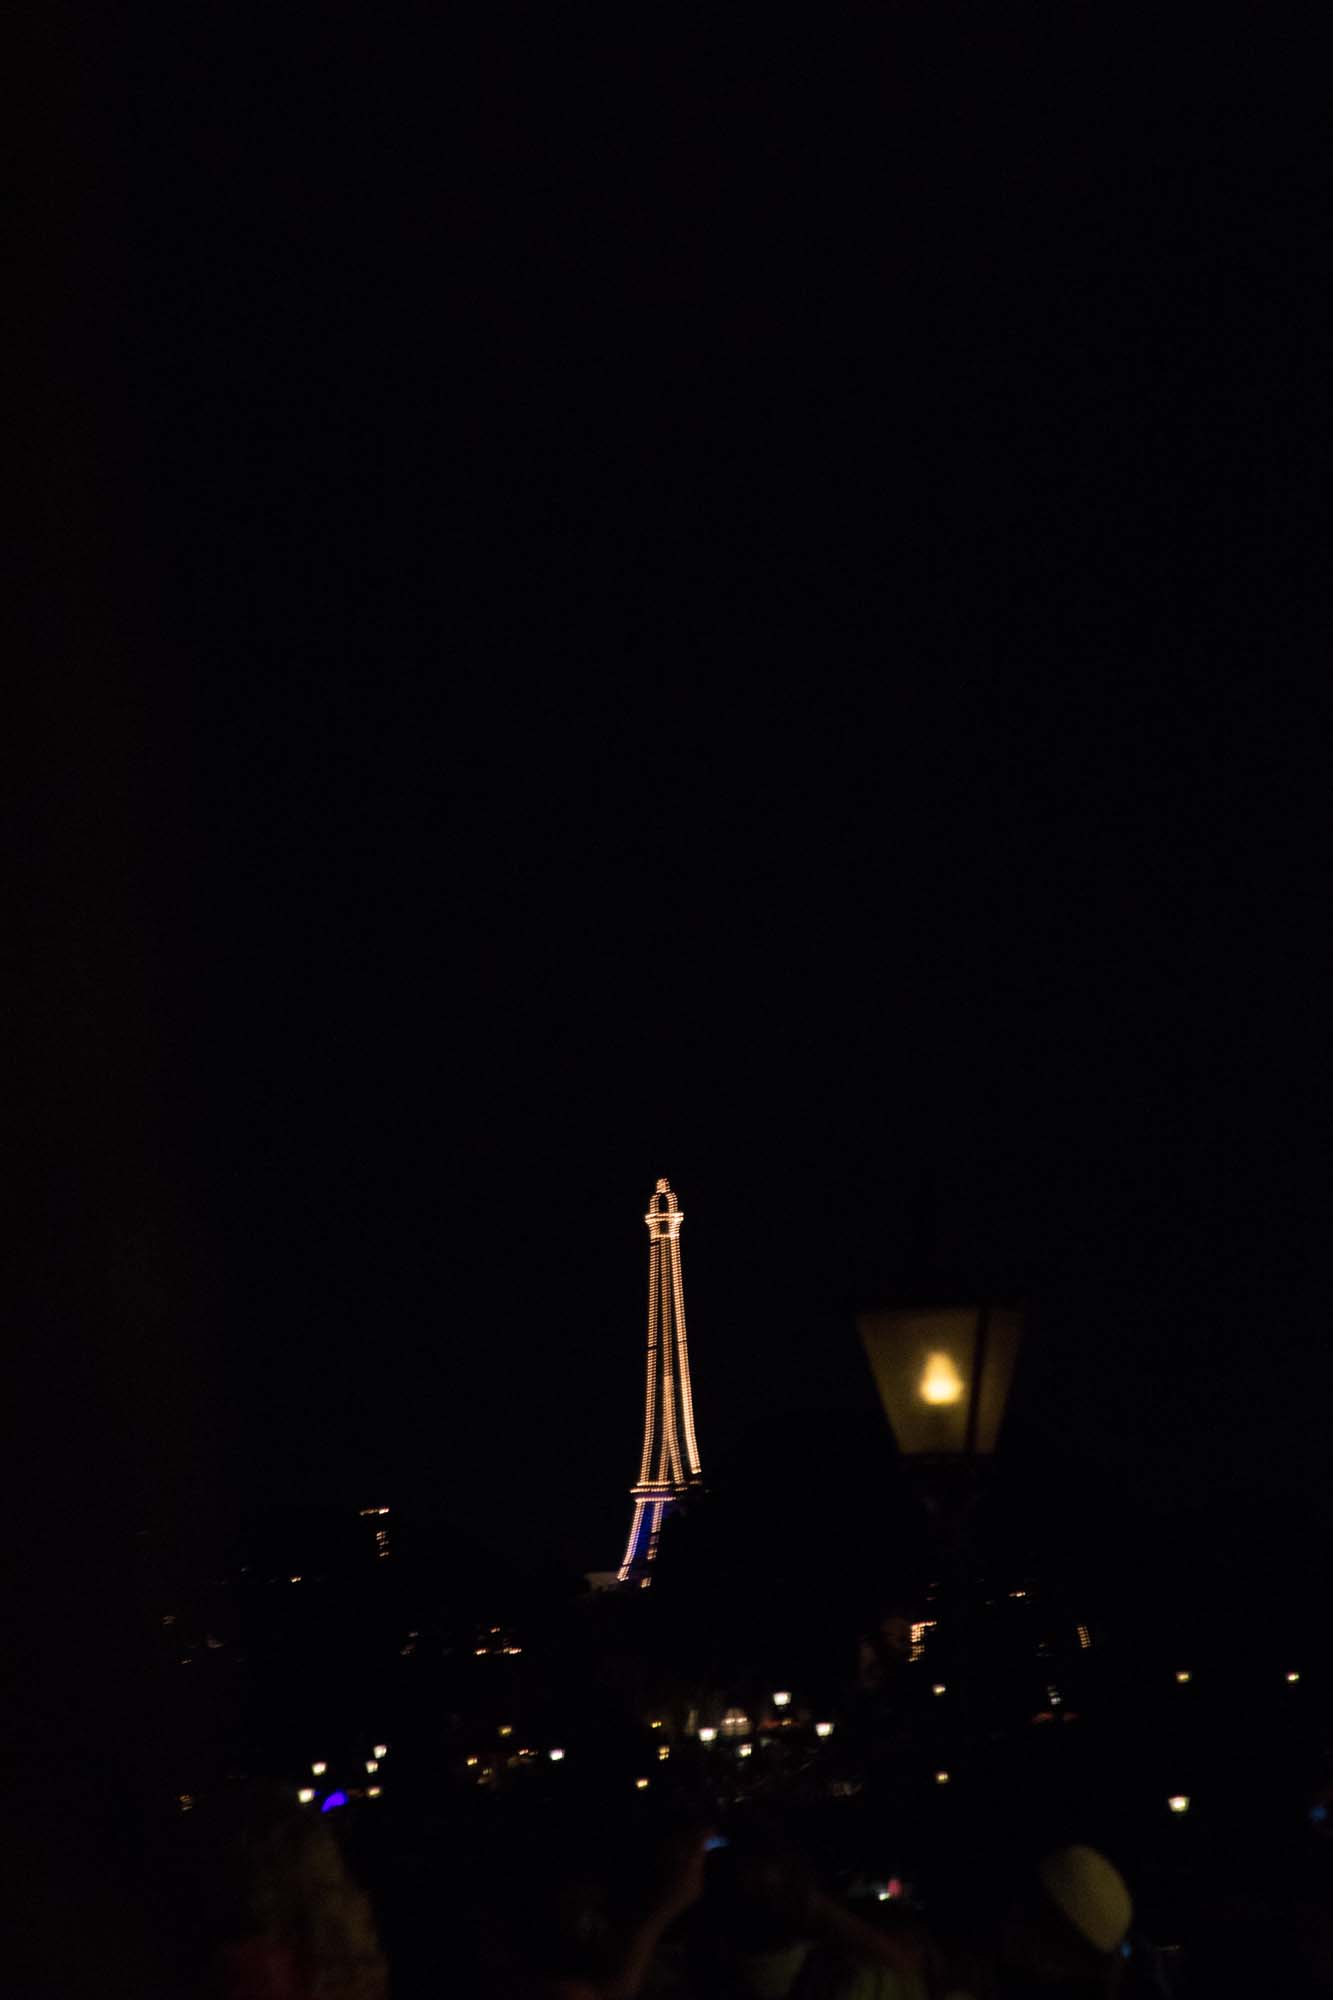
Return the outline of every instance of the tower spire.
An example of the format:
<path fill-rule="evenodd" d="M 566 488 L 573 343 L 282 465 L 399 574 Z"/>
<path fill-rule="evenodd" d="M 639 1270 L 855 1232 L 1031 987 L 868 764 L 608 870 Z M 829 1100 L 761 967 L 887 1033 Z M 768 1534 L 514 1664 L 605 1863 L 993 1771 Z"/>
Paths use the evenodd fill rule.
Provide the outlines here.
<path fill-rule="evenodd" d="M 679 1241 L 684 1215 L 667 1179 L 659 1179 L 644 1219 L 650 1235 L 644 1430 L 638 1482 L 631 1490 L 635 1510 L 619 1580 L 646 1586 L 662 1522 L 667 1512 L 701 1479 L 690 1380 Z"/>

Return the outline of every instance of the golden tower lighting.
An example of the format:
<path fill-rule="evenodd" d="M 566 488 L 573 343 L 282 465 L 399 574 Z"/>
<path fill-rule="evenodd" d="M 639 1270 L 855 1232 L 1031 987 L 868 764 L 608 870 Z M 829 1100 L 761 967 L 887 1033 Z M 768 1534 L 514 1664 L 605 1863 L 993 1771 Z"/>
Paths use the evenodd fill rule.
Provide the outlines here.
<path fill-rule="evenodd" d="M 663 1519 L 683 1495 L 700 1484 L 701 1472 L 694 1423 L 679 1245 L 683 1213 L 667 1179 L 658 1180 L 645 1217 L 650 1241 L 644 1430 L 638 1481 L 631 1490 L 635 1510 L 618 1579 L 622 1582 L 646 1587 Z"/>

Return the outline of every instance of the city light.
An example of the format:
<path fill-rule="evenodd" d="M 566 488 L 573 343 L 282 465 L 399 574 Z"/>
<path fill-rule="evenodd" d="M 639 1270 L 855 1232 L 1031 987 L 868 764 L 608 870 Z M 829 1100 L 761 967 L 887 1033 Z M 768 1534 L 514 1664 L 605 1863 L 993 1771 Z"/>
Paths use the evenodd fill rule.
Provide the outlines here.
<path fill-rule="evenodd" d="M 565 1755 L 564 1749 L 560 1747 L 552 1747 L 548 1753 L 549 1757 L 552 1762 L 558 1762 L 563 1760 Z"/>
<path fill-rule="evenodd" d="M 477 1766 L 479 1762 L 478 1756 L 470 1755 L 465 1760 L 467 1768 L 473 1768 Z"/>
<path fill-rule="evenodd" d="M 1285 1676 L 1287 1684 L 1294 1684 L 1300 1681 L 1300 1674 L 1296 1671 L 1288 1671 Z"/>
<path fill-rule="evenodd" d="M 934 1780 L 936 1784 L 942 1785 L 950 1782 L 950 1773 L 946 1770 L 937 1770 L 934 1774 Z"/>
<path fill-rule="evenodd" d="M 382 1788 L 378 1785 L 373 1785 L 367 1788 L 366 1796 L 369 1798 L 377 1798 L 381 1796 Z"/>
<path fill-rule="evenodd" d="M 738 1746 L 738 1756 L 742 1758 L 748 1758 L 752 1755 L 753 1745 L 747 1741 Z"/>
<path fill-rule="evenodd" d="M 649 1785 L 649 1779 L 646 1777 L 639 1777 L 635 1779 L 635 1788 L 640 1790 L 647 1789 Z"/>
<path fill-rule="evenodd" d="M 512 1725 L 506 1724 L 499 1726 L 498 1733 L 501 1738 L 507 1738 L 512 1736 L 513 1730 Z"/>
<path fill-rule="evenodd" d="M 298 1790 L 297 1796 L 300 1803 L 307 1804 L 312 1803 L 316 1796 L 316 1790 L 312 1787 L 303 1787 Z"/>
<path fill-rule="evenodd" d="M 311 1767 L 311 1771 L 314 1776 L 321 1776 L 325 1774 L 328 1767 L 325 1761 L 321 1760 L 312 1763 Z"/>
<path fill-rule="evenodd" d="M 1191 1674 L 1189 1670 L 1177 1670 L 1175 1674 L 1175 1679 L 1178 1684 L 1186 1684 L 1190 1682 L 1191 1678 Z"/>
<path fill-rule="evenodd" d="M 661 1719 L 653 1719 L 650 1723 L 650 1727 L 655 1730 L 663 1728 L 663 1723 Z"/>
<path fill-rule="evenodd" d="M 657 1756 L 659 1761 L 668 1761 L 670 1754 L 670 1750 L 668 1746 L 662 1744 L 657 1751 Z"/>
<path fill-rule="evenodd" d="M 698 1731 L 698 1737 L 701 1742 L 712 1743 L 716 1739 L 718 1732 L 716 1728 L 711 1726 L 701 1726 Z"/>
<path fill-rule="evenodd" d="M 815 1734 L 821 1738 L 826 1738 L 832 1735 L 834 1725 L 828 1721 L 815 1722 Z"/>
<path fill-rule="evenodd" d="M 373 1758 L 365 1760 L 365 1769 L 367 1773 L 373 1773 L 377 1771 L 379 1767 L 379 1763 L 378 1759 Z"/>
<path fill-rule="evenodd" d="M 932 1694 L 935 1696 L 943 1696 L 946 1692 L 946 1684 L 940 1683 L 935 1683 L 932 1687 Z"/>
<path fill-rule="evenodd" d="M 1092 1644 L 1089 1628 L 1084 1624 L 1080 1624 L 1077 1629 L 1081 1649 L 1089 1649 Z"/>
<path fill-rule="evenodd" d="M 377 1743 L 372 1746 L 372 1754 L 378 1759 L 384 1758 L 387 1754 L 388 1746 L 384 1743 Z"/>
<path fill-rule="evenodd" d="M 774 1691 L 772 1698 L 775 1707 L 782 1708 L 789 1706 L 792 1698 L 790 1691 Z"/>
<path fill-rule="evenodd" d="M 1186 1813 L 1190 1805 L 1190 1799 L 1188 1795 L 1171 1795 L 1166 1802 L 1171 1813 L 1179 1815 Z"/>

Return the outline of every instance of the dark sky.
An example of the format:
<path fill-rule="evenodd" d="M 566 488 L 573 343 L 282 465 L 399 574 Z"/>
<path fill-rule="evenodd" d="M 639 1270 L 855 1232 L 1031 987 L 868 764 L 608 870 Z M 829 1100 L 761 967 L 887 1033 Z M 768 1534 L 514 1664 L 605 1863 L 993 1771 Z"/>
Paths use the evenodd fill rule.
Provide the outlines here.
<path fill-rule="evenodd" d="M 1251 23 L 1137 44 L 1112 12 L 1076 7 L 968 22 L 948 9 L 851 8 L 819 23 L 531 20 L 455 28 L 435 11 L 203 8 L 102 24 L 53 58 L 50 191 L 34 232 L 53 307 L 41 354 L 53 417 L 37 475 L 45 740 L 36 769 L 34 1240 L 46 1307 L 32 1355 L 68 1450 L 58 1487 L 190 1532 L 258 1500 L 389 1498 L 594 1567 L 618 1557 L 637 1445 L 647 1196 L 660 1173 L 679 1189 L 704 1462 L 721 1466 L 767 1420 L 864 1406 L 868 1391 L 842 1303 L 898 1263 L 923 1160 L 937 1173 L 941 1258 L 1027 1274 L 1035 1305 L 1018 1409 L 1037 1431 L 1168 1501 L 1259 1483 L 1323 1497 L 1328 1365 L 1325 994 L 1327 733 L 1309 703 L 1326 636 L 1320 151 L 1296 52 Z"/>

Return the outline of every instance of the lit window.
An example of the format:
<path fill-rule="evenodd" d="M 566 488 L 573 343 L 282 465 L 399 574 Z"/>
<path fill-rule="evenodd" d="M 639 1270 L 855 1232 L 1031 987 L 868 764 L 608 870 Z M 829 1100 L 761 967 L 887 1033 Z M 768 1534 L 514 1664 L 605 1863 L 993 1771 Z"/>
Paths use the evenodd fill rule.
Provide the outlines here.
<path fill-rule="evenodd" d="M 565 1754 L 564 1749 L 559 1747 L 554 1747 L 549 1750 L 549 1757 L 551 1761 L 556 1762 L 563 1761 Z"/>
<path fill-rule="evenodd" d="M 1169 1810 L 1174 1814 L 1180 1815 L 1188 1811 L 1190 1804 L 1190 1799 L 1188 1795 L 1171 1795 L 1167 1801 Z"/>
<path fill-rule="evenodd" d="M 647 1789 L 649 1785 L 649 1779 L 646 1777 L 639 1777 L 635 1779 L 635 1788 L 640 1790 Z"/>
<path fill-rule="evenodd" d="M 326 1761 L 320 1760 L 312 1763 L 311 1768 L 312 1774 L 318 1777 L 324 1775 L 328 1769 Z"/>
<path fill-rule="evenodd" d="M 815 1722 L 815 1734 L 821 1738 L 826 1738 L 832 1735 L 834 1725 L 828 1721 Z"/>
<path fill-rule="evenodd" d="M 513 1732 L 512 1725 L 499 1725 L 498 1732 L 501 1738 L 507 1738 L 511 1736 Z"/>
<path fill-rule="evenodd" d="M 650 1727 L 655 1730 L 663 1728 L 663 1723 L 661 1719 L 653 1719 L 650 1723 Z"/>
<path fill-rule="evenodd" d="M 935 1783 L 940 1785 L 950 1783 L 950 1773 L 946 1770 L 937 1770 L 934 1774 L 934 1779 Z"/>
<path fill-rule="evenodd" d="M 367 1788 L 366 1796 L 369 1798 L 377 1798 L 381 1796 L 382 1788 L 378 1785 L 373 1785 Z"/>
<path fill-rule="evenodd" d="M 659 1761 L 666 1761 L 670 1755 L 670 1750 L 668 1746 L 663 1745 L 658 1748 L 657 1755 Z"/>
<path fill-rule="evenodd" d="M 1189 1670 L 1177 1670 L 1175 1674 L 1175 1679 L 1178 1684 L 1186 1684 L 1190 1682 L 1191 1678 L 1191 1674 Z"/>
<path fill-rule="evenodd" d="M 378 1770 L 379 1766 L 378 1759 L 372 1758 L 365 1761 L 365 1769 L 368 1774 L 372 1774 Z"/>
<path fill-rule="evenodd" d="M 946 1692 L 946 1684 L 940 1683 L 935 1683 L 932 1687 L 932 1694 L 935 1696 L 943 1696 Z"/>
<path fill-rule="evenodd" d="M 310 1787 L 303 1787 L 297 1792 L 298 1800 L 303 1804 L 309 1804 L 315 1799 L 316 1795 L 314 1788 Z"/>
<path fill-rule="evenodd" d="M 701 1742 L 710 1743 L 716 1739 L 718 1733 L 716 1728 L 711 1726 L 701 1726 L 698 1731 L 698 1737 Z"/>
<path fill-rule="evenodd" d="M 748 1742 L 738 1745 L 738 1756 L 742 1758 L 747 1758 L 752 1755 L 753 1745 Z"/>
<path fill-rule="evenodd" d="M 479 1760 L 477 1756 L 473 1755 L 466 1758 L 466 1764 L 468 1768 L 477 1767 Z"/>
<path fill-rule="evenodd" d="M 377 1743 L 372 1746 L 372 1754 L 377 1758 L 382 1758 L 386 1756 L 388 1747 L 386 1743 Z"/>
<path fill-rule="evenodd" d="M 774 1691 L 772 1698 L 775 1707 L 782 1708 L 790 1705 L 792 1697 L 790 1691 Z"/>
<path fill-rule="evenodd" d="M 1296 1671 L 1288 1671 L 1285 1676 L 1287 1684 L 1294 1684 L 1300 1681 L 1300 1674 Z"/>

